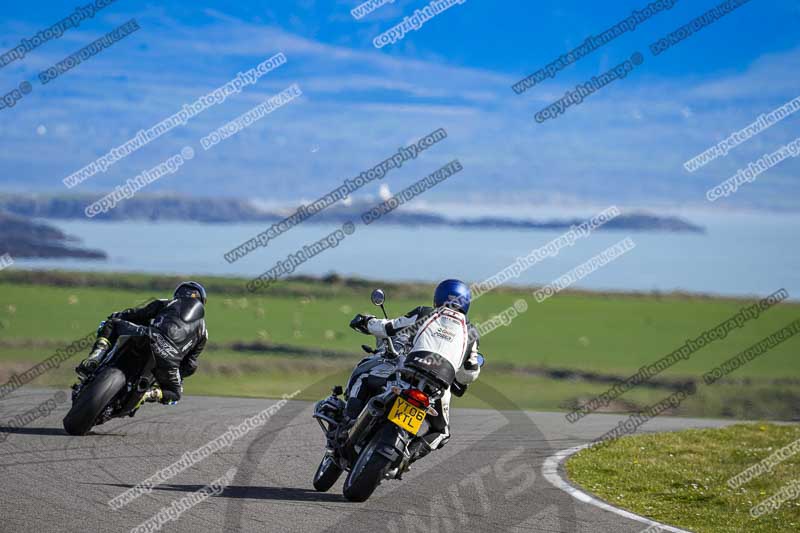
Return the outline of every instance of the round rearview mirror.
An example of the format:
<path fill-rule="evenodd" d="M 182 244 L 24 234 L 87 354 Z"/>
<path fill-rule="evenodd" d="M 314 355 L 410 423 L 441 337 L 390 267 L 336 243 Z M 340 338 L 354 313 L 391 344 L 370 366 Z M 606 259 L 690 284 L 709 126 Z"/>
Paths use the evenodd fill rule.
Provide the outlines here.
<path fill-rule="evenodd" d="M 477 356 L 478 364 L 479 367 L 483 367 L 485 362 L 485 359 L 483 355 L 482 354 L 478 354 Z"/>
<path fill-rule="evenodd" d="M 371 302 L 377 306 L 381 306 L 385 301 L 385 293 L 380 289 L 375 289 L 371 294 Z"/>

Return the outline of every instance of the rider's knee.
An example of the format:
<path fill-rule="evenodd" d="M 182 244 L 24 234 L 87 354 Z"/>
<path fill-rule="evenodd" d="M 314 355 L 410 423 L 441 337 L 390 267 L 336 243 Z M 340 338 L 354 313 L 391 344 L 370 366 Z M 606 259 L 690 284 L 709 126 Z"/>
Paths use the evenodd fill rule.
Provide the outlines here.
<path fill-rule="evenodd" d="M 181 398 L 181 392 L 179 388 L 177 389 L 170 388 L 166 389 L 162 387 L 162 398 L 161 403 L 166 404 L 173 404 L 178 402 Z"/>

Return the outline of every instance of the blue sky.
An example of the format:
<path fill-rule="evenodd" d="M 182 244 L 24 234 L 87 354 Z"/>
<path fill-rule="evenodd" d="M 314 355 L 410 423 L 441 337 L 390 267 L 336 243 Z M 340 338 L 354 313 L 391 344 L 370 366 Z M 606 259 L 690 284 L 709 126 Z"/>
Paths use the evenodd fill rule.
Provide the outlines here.
<path fill-rule="evenodd" d="M 371 40 L 428 2 L 398 0 L 357 21 L 349 13 L 360 1 L 236 2 L 138 2 L 118 0 L 93 18 L 0 70 L 0 95 L 29 80 L 35 89 L 12 108 L 0 110 L 0 191 L 66 192 L 61 179 L 205 93 L 280 51 L 289 62 L 238 94 L 72 190 L 102 194 L 191 144 L 199 153 L 177 173 L 151 185 L 147 191 L 256 198 L 272 204 L 310 200 L 391 155 L 398 147 L 442 126 L 450 137 L 386 179 L 389 190 L 397 191 L 456 157 L 465 168 L 458 178 L 428 193 L 423 201 L 456 204 L 605 204 L 798 209 L 800 160 L 787 160 L 729 198 L 710 206 L 703 193 L 755 159 L 800 136 L 800 112 L 691 175 L 681 164 L 771 109 L 800 95 L 800 3 L 789 0 L 754 0 L 661 55 L 652 56 L 646 46 L 719 3 L 705 0 L 684 0 L 521 95 L 512 92 L 510 85 L 647 4 L 643 1 L 509 1 L 465 0 L 390 46 L 376 50 Z M 6 7 L 0 26 L 0 53 L 71 13 L 77 4 L 59 1 L 16 3 Z M 573 87 L 638 52 L 645 54 L 644 64 L 557 119 L 538 125 L 533 115 Z M 295 82 L 304 96 L 206 153 L 199 149 L 199 138 Z M 38 73 L 131 18 L 136 18 L 142 29 L 45 86 L 35 81 Z M 378 185 L 371 185 L 362 194 L 375 196 Z"/>

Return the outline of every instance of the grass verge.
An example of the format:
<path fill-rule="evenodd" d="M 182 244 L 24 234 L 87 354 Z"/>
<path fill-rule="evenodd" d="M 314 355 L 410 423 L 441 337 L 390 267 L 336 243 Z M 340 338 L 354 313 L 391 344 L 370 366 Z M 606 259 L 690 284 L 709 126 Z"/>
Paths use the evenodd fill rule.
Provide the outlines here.
<path fill-rule="evenodd" d="M 749 510 L 793 482 L 800 482 L 800 454 L 792 455 L 769 471 L 736 488 L 730 488 L 728 480 L 782 448 L 800 439 L 800 427 L 795 425 L 753 424 L 738 424 L 722 429 L 687 430 L 681 432 L 631 436 L 619 439 L 597 450 L 585 449 L 567 460 L 566 469 L 570 479 L 588 491 L 614 505 L 658 521 L 700 533 L 772 533 L 800 531 L 800 499 L 785 501 L 777 510 L 754 519 Z"/>

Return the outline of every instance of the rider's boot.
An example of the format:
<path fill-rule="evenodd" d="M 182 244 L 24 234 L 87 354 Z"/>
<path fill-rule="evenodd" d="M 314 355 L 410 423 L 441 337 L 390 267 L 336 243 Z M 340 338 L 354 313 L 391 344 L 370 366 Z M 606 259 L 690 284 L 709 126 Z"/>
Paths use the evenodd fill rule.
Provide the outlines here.
<path fill-rule="evenodd" d="M 93 373 L 96 369 L 102 359 L 108 351 L 110 344 L 109 340 L 104 337 L 98 337 L 93 346 L 92 350 L 87 358 L 82 361 L 76 368 L 76 372 L 84 378 Z"/>
<path fill-rule="evenodd" d="M 160 402 L 163 397 L 163 392 L 160 387 L 154 386 L 143 394 L 141 398 L 133 410 L 134 411 L 138 410 L 144 402 Z"/>
<path fill-rule="evenodd" d="M 399 466 L 387 472 L 387 477 L 401 480 L 405 473 L 411 470 L 411 464 L 426 456 L 433 450 L 424 439 L 415 440 L 409 447 L 409 451 L 411 456 L 407 462 L 406 461 L 402 462 Z"/>
<path fill-rule="evenodd" d="M 449 441 L 449 434 L 445 434 L 444 438 L 441 437 L 443 433 L 429 433 L 429 434 L 414 442 L 410 448 L 411 454 L 411 458 L 407 466 L 404 471 L 410 470 L 410 465 L 426 456 L 436 449 L 441 449 Z"/>

